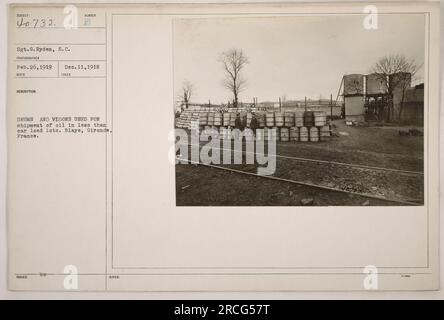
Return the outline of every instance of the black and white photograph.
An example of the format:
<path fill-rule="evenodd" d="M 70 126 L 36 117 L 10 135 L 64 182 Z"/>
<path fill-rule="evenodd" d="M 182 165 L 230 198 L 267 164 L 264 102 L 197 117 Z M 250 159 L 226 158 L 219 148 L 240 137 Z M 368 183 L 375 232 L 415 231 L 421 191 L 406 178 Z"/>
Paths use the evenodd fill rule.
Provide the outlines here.
<path fill-rule="evenodd" d="M 440 108 L 442 93 L 440 2 L 436 1 L 377 1 L 371 4 L 358 1 L 223 2 L 125 3 L 66 2 L 47 3 L 39 1 L 3 6 L 3 33 L 4 109 L 4 182 L 2 220 L 4 258 L 0 264 L 0 296 L 9 299 L 37 298 L 173 299 L 172 305 L 160 305 L 167 318 L 275 315 L 288 313 L 283 307 L 270 304 L 267 299 L 333 299 L 442 298 L 442 248 L 440 212 L 442 165 L 440 141 L 444 141 Z"/>
<path fill-rule="evenodd" d="M 180 18 L 173 21 L 174 120 L 176 133 L 176 206 L 424 206 L 424 153 L 427 131 L 424 124 L 427 113 L 425 102 L 427 83 L 424 67 L 426 59 L 426 15 L 419 13 L 387 13 L 374 16 L 364 14 L 329 14 L 262 17 L 198 18 Z"/>

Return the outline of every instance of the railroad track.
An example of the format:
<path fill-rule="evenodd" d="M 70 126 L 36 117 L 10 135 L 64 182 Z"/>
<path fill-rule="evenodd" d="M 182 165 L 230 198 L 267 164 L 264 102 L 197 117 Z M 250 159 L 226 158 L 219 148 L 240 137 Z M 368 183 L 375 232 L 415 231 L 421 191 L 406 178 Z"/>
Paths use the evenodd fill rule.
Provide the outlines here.
<path fill-rule="evenodd" d="M 275 176 L 270 176 L 260 175 L 256 173 L 226 167 L 218 165 L 208 164 L 202 163 L 179 157 L 176 157 L 176 159 L 187 162 L 191 164 L 199 165 L 225 171 L 259 178 L 295 184 L 319 189 L 348 194 L 359 196 L 364 198 L 373 199 L 394 203 L 402 205 L 414 206 L 421 205 L 420 200 L 412 199 L 407 199 L 403 200 L 386 197 L 365 193 L 351 191 L 335 188 L 330 187 L 307 182 L 294 180 Z"/>
<path fill-rule="evenodd" d="M 275 153 L 277 154 L 266 154 L 253 152 L 249 152 L 244 150 L 240 151 L 232 149 L 222 148 L 212 148 L 221 151 L 229 151 L 236 152 L 246 154 L 255 154 L 263 156 L 275 156 L 276 158 L 280 158 L 285 159 L 302 162 L 308 162 L 338 166 L 367 170 L 380 171 L 390 172 L 411 175 L 423 176 L 424 174 L 423 172 L 419 171 L 404 170 L 391 168 L 380 167 L 374 166 L 370 166 L 358 164 L 352 164 L 346 163 L 327 160 L 313 159 L 309 158 L 297 157 L 281 154 Z M 190 146 L 197 146 L 197 144 L 183 144 Z M 198 146 L 201 147 L 201 145 Z"/>
<path fill-rule="evenodd" d="M 400 195 L 395 198 L 371 193 L 348 190 L 342 188 L 332 187 L 320 184 L 294 179 L 285 176 L 265 176 L 256 174 L 256 173 L 243 170 L 235 169 L 224 166 L 211 164 L 198 163 L 189 159 L 179 158 L 180 160 L 195 164 L 203 165 L 208 167 L 231 172 L 241 174 L 290 183 L 326 190 L 350 194 L 360 196 L 365 198 L 374 199 L 405 205 L 421 205 L 424 201 L 421 199 L 414 199 Z M 322 165 L 333 166 L 337 166 L 357 170 L 373 172 L 379 172 L 410 176 L 416 178 L 423 179 L 424 173 L 419 171 L 404 170 L 398 169 L 347 163 L 325 160 L 289 156 L 284 154 L 277 153 L 273 155 L 278 159 L 282 159 L 300 162 L 305 162 Z M 244 155 L 248 153 L 253 153 L 264 156 L 270 156 L 274 154 L 266 154 L 251 152 L 242 149 L 242 151 L 238 150 L 223 148 L 218 148 L 216 147 L 212 149 L 216 149 L 222 151 L 228 151 L 241 153 Z M 199 144 L 182 144 L 190 147 L 195 146 L 202 146 Z"/>

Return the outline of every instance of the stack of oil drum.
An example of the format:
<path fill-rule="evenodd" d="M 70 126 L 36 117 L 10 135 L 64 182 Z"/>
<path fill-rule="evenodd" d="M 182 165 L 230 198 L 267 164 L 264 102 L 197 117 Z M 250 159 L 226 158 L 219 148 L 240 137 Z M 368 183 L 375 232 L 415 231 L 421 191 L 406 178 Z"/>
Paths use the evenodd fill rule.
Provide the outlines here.
<path fill-rule="evenodd" d="M 264 140 L 275 139 L 285 142 L 290 141 L 310 142 L 327 141 L 330 139 L 330 128 L 327 124 L 327 119 L 326 112 L 322 111 L 277 112 L 269 111 L 258 111 L 254 112 L 257 122 L 257 129 L 263 129 L 263 131 L 258 130 L 255 138 Z M 221 139 L 232 139 L 231 131 L 235 127 L 237 114 L 239 114 L 242 126 L 245 128 L 244 136 L 252 137 L 252 133 L 249 128 L 253 117 L 253 113 L 242 110 L 231 110 L 224 112 L 216 112 L 204 109 L 205 110 L 193 111 L 185 110 L 180 117 L 176 119 L 176 127 L 190 129 L 196 132 L 212 130 L 212 135 L 217 132 Z"/>
<path fill-rule="evenodd" d="M 313 142 L 324 141 L 329 140 L 330 136 L 330 128 L 327 124 L 327 119 L 326 112 L 322 111 L 306 111 L 299 117 L 302 118 L 298 123 L 296 120 L 294 131 L 294 139 L 296 139 L 297 132 L 299 128 L 299 140 L 304 142 L 309 141 Z"/>
<path fill-rule="evenodd" d="M 326 112 L 320 111 L 307 111 L 303 112 L 267 112 L 261 116 L 265 116 L 265 120 L 257 115 L 260 129 L 264 128 L 263 137 L 265 140 L 273 138 L 273 131 L 276 139 L 284 142 L 289 141 L 314 142 L 330 140 L 330 128 L 327 124 L 327 119 Z M 257 138 L 262 138 L 259 134 Z"/>

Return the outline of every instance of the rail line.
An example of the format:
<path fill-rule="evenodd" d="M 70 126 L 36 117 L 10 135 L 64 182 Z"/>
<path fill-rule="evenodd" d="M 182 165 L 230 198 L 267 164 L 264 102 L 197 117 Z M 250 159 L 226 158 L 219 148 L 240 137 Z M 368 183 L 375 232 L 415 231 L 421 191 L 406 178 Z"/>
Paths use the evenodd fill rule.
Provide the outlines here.
<path fill-rule="evenodd" d="M 257 154 L 263 156 L 275 156 L 276 158 L 280 158 L 304 162 L 309 162 L 332 165 L 348 167 L 361 169 L 381 171 L 398 173 L 410 175 L 424 175 L 424 173 L 419 171 L 404 170 L 391 168 L 380 167 L 346 163 L 333 161 L 316 159 L 297 157 L 290 156 L 276 153 L 277 154 L 266 154 L 254 152 L 249 152 L 245 150 L 240 151 L 232 149 L 222 148 L 217 148 L 213 147 L 211 148 L 223 151 L 231 151 L 240 153 L 241 152 L 247 154 Z M 193 146 L 197 146 L 201 147 L 201 145 L 193 144 L 182 144 L 184 145 Z"/>
<path fill-rule="evenodd" d="M 390 202 L 404 205 L 417 206 L 421 204 L 412 200 L 402 200 L 384 197 L 370 194 L 344 190 L 315 184 L 278 177 L 272 176 L 258 175 L 258 174 L 241 170 L 229 168 L 226 167 L 198 162 L 188 159 L 177 157 L 175 158 L 179 160 L 187 162 L 191 164 L 195 164 L 226 171 L 255 177 L 272 180 L 289 183 L 311 187 L 325 190 L 350 194 L 367 198 Z"/>

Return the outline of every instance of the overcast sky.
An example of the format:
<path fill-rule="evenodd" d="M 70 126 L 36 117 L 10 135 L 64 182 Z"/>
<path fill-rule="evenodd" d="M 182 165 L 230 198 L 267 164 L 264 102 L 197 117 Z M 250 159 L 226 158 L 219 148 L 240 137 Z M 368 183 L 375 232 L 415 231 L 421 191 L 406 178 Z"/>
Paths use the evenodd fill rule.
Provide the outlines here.
<path fill-rule="evenodd" d="M 206 102 L 209 98 L 214 103 L 222 103 L 233 97 L 221 84 L 224 77 L 224 72 L 218 58 L 222 52 L 231 48 L 243 49 L 250 62 L 243 71 L 248 84 L 245 90 L 240 96 L 240 101 L 249 102 L 256 96 L 261 101 L 277 101 L 279 96 L 286 95 L 288 100 L 307 97 L 317 99 L 321 95 L 328 98 L 330 94 L 336 97 L 343 74 L 360 73 L 368 73 L 372 65 L 382 56 L 401 53 L 420 64 L 424 64 L 425 36 L 425 17 L 421 14 L 392 15 L 379 15 L 378 30 L 367 30 L 363 28 L 363 16 L 355 15 L 303 17 L 203 19 L 182 19 L 174 21 L 174 71 L 175 91 L 178 92 L 184 79 L 188 79 L 196 87 L 192 102 Z M 418 73 L 419 81 L 423 81 L 423 68 Z"/>

